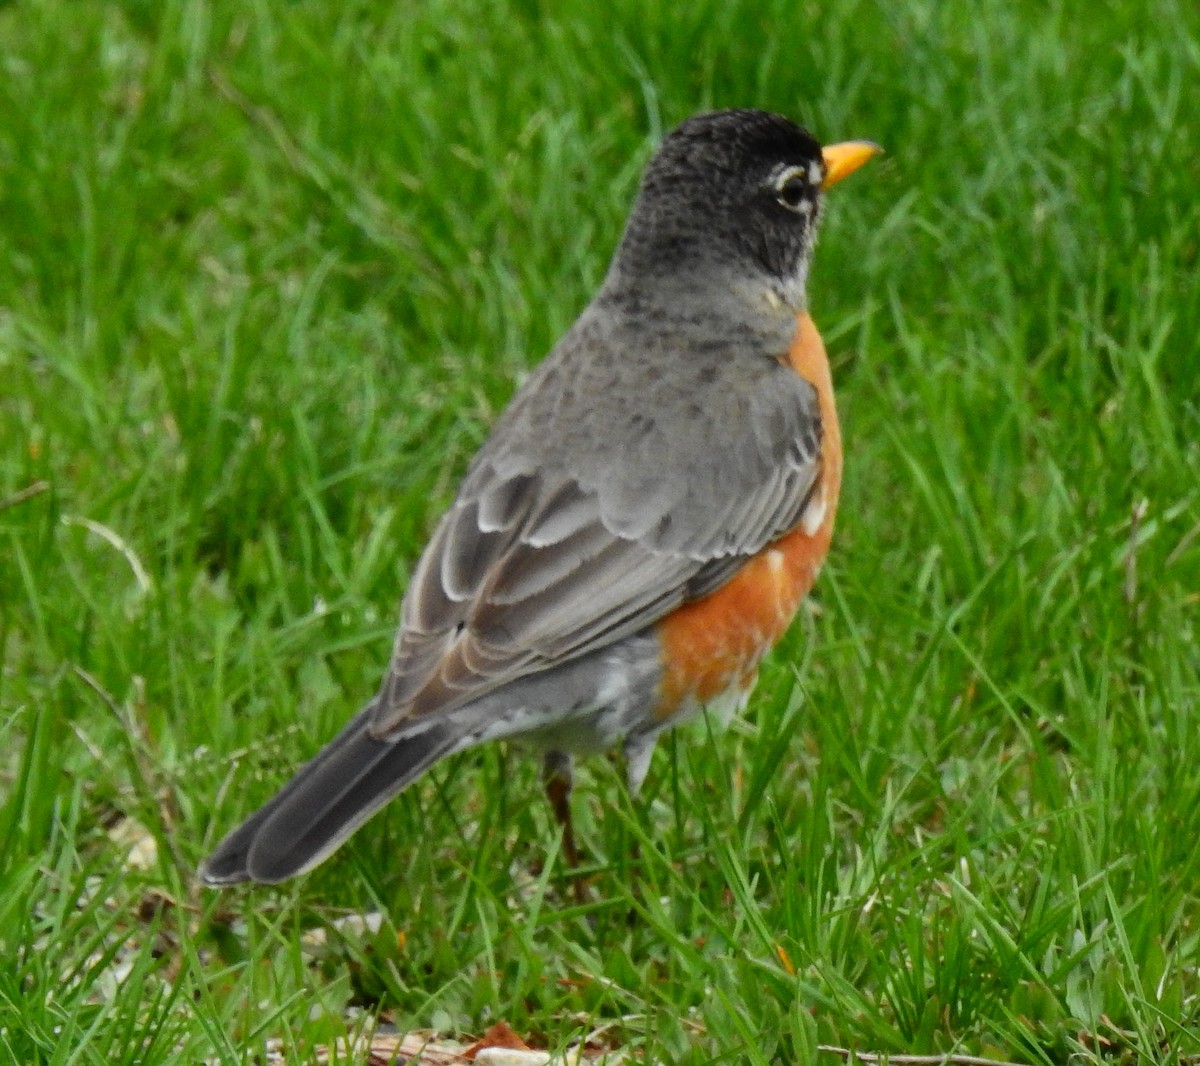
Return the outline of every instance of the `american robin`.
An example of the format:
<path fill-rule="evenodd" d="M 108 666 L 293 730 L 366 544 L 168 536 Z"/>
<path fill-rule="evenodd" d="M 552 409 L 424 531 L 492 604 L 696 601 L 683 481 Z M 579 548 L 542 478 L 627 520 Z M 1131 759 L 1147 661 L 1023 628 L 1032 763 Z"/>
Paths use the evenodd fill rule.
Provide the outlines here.
<path fill-rule="evenodd" d="M 843 467 L 839 428 L 825 348 L 807 310 L 806 283 L 825 190 L 865 163 L 879 148 L 863 140 L 822 147 L 809 133 L 784 117 L 749 109 L 693 116 L 667 136 L 647 167 L 629 222 L 598 294 L 497 421 L 422 555 L 404 599 L 391 662 L 376 697 L 270 801 L 224 839 L 200 871 L 207 884 L 280 881 L 316 866 L 386 802 L 440 759 L 488 740 L 517 739 L 543 754 L 547 788 L 564 828 L 564 850 L 575 852 L 568 825 L 572 758 L 623 745 L 630 792 L 640 789 L 658 735 L 706 706 L 727 713 L 746 702 L 762 657 L 783 633 L 813 583 L 830 544 Z"/>

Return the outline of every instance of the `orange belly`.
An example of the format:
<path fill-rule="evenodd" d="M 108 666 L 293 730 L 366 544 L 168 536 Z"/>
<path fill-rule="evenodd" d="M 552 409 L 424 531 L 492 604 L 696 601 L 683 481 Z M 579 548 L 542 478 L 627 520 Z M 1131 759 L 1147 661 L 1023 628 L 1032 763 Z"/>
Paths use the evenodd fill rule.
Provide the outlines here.
<path fill-rule="evenodd" d="M 708 702 L 734 687 L 746 690 L 754 681 L 759 661 L 787 630 L 802 600 L 812 586 L 829 549 L 841 483 L 841 440 L 827 356 L 820 336 L 807 313 L 800 316 L 788 355 L 788 363 L 816 388 L 823 425 L 816 497 L 823 499 L 824 513 L 816 527 L 807 531 L 803 525 L 786 534 L 748 562 L 731 580 L 715 591 L 676 610 L 659 624 L 663 667 L 659 715 L 666 718 L 691 701 Z"/>

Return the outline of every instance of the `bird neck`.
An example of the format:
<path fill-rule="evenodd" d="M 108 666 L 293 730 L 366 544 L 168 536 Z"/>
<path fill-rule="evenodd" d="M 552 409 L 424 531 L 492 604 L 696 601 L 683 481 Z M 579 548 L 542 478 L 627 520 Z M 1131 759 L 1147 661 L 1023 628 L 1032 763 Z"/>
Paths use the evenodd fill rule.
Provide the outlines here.
<path fill-rule="evenodd" d="M 795 327 L 796 316 L 805 312 L 808 305 L 802 278 L 790 283 L 741 266 L 731 267 L 728 262 L 682 261 L 668 269 L 664 264 L 658 272 L 649 275 L 642 266 L 619 257 L 613 263 L 594 303 L 626 316 L 649 318 L 668 330 L 686 326 L 687 322 L 708 323 L 719 319 L 726 334 L 742 331 L 768 343 L 778 341 L 778 351 L 786 351 Z"/>

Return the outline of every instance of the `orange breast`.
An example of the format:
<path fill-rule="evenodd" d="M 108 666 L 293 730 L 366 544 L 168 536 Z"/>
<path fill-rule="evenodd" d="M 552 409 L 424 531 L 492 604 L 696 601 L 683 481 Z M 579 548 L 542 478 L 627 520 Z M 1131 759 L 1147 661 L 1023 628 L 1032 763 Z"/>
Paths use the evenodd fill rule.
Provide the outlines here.
<path fill-rule="evenodd" d="M 705 703 L 734 686 L 745 689 L 753 683 L 759 661 L 788 628 L 802 599 L 809 591 L 829 549 L 840 489 L 842 466 L 841 440 L 828 361 L 823 343 L 809 315 L 801 314 L 788 355 L 788 363 L 817 389 L 822 420 L 822 434 L 819 485 L 813 498 L 823 499 L 824 513 L 811 512 L 820 521 L 797 527 L 753 558 L 722 588 L 673 612 L 659 624 L 664 672 L 658 713 L 664 718 L 675 712 L 689 697 Z"/>

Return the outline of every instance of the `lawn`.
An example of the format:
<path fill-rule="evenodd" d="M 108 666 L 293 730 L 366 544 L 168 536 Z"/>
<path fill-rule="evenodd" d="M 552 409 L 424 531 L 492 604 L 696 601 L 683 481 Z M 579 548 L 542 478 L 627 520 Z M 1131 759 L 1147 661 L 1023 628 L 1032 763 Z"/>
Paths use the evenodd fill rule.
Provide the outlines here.
<path fill-rule="evenodd" d="M 292 2 L 17 0 L 0 8 L 0 1060 L 21 1064 L 255 1062 L 367 1061 L 330 1045 L 372 1031 L 434 1030 L 465 1042 L 502 1019 L 532 1045 L 558 1051 L 581 1039 L 642 1063 L 838 1063 L 838 1052 L 975 1055 L 1021 1063 L 1200 1063 L 1200 79 L 1200 9 L 1190 0 L 785 3 Z M 595 759 L 581 773 L 574 803 L 592 901 L 575 902 L 534 762 L 495 746 L 442 763 L 315 873 L 278 888 L 200 889 L 192 874 L 206 851 L 371 695 L 386 661 L 398 602 L 418 552 L 493 418 L 599 285 L 644 163 L 661 133 L 696 110 L 737 104 L 785 111 L 827 141 L 871 137 L 888 153 L 834 190 L 809 291 L 833 359 L 846 442 L 846 483 L 834 550 L 816 593 L 768 664 L 745 718 L 723 733 L 699 723 L 659 746 L 642 798 L 630 801 L 619 765 Z"/>

